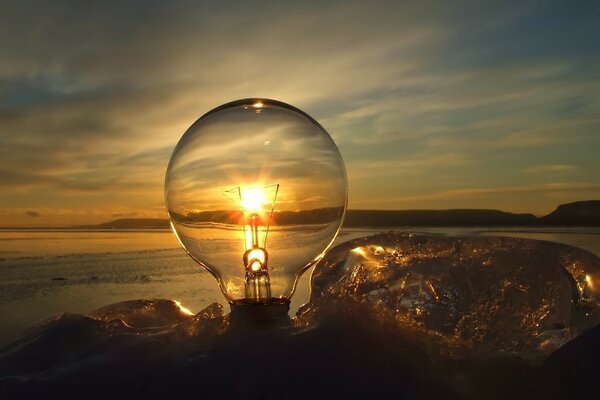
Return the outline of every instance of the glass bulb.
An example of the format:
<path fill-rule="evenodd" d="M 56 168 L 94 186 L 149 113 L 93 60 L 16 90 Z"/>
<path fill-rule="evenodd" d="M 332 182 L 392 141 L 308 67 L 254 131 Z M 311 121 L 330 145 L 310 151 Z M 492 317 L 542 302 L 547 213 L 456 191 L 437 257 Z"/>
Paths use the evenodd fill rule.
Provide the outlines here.
<path fill-rule="evenodd" d="M 263 99 L 244 99 L 225 104 L 212 110 L 199 119 L 186 131 L 173 152 L 166 172 L 165 197 L 173 231 L 188 254 L 216 278 L 223 293 L 230 303 L 267 303 L 289 301 L 301 273 L 321 257 L 333 241 L 342 224 L 347 202 L 347 181 L 343 161 L 335 144 L 327 132 L 307 114 L 285 103 Z"/>

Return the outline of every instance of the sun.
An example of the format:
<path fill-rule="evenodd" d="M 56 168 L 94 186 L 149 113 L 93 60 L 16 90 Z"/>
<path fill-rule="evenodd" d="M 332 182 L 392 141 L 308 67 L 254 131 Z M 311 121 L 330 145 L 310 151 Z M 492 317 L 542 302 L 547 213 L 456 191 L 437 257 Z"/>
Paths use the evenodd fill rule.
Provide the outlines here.
<path fill-rule="evenodd" d="M 264 191 L 260 188 L 249 188 L 241 190 L 241 198 L 240 202 L 243 209 L 248 212 L 257 212 L 262 211 L 262 206 L 265 202 L 265 196 Z"/>

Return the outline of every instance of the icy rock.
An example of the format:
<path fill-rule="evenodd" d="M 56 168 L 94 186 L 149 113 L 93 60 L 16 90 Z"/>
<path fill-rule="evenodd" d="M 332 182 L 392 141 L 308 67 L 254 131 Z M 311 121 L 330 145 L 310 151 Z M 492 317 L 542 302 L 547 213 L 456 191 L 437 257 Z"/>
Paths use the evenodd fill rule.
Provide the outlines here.
<path fill-rule="evenodd" d="M 152 300 L 136 300 L 126 301 L 106 306 L 93 311 L 90 316 L 107 321 L 112 320 L 120 320 L 132 327 L 144 328 L 170 326 L 190 320 L 194 314 L 182 307 L 180 303 L 172 300 L 160 299 L 154 299 Z"/>
<path fill-rule="evenodd" d="M 324 301 L 347 298 L 377 306 L 408 324 L 418 326 L 425 331 L 440 334 L 449 339 L 460 341 L 471 345 L 480 352 L 513 352 L 523 357 L 542 358 L 584 331 L 600 322 L 600 258 L 586 251 L 565 245 L 541 241 L 502 237 L 466 237 L 426 236 L 389 232 L 346 242 L 329 251 L 316 267 L 312 275 L 311 300 L 313 307 Z"/>
<path fill-rule="evenodd" d="M 216 337 L 227 329 L 228 323 L 221 304 L 215 302 L 195 315 L 186 315 L 179 304 L 171 300 L 157 299 L 153 300 L 136 300 L 113 304 L 94 311 L 91 315 L 82 315 L 67 313 L 58 314 L 39 323 L 28 329 L 14 342 L 3 348 L 0 354 L 0 376 L 38 374 L 38 378 L 45 379 L 59 371 L 63 374 L 69 374 L 71 366 L 81 363 L 89 363 L 91 359 L 100 357 L 108 364 L 124 364 L 123 360 L 134 360 L 140 355 L 136 353 L 141 349 L 148 349 L 148 355 L 157 356 L 167 351 L 182 347 L 198 338 L 209 338 Z"/>

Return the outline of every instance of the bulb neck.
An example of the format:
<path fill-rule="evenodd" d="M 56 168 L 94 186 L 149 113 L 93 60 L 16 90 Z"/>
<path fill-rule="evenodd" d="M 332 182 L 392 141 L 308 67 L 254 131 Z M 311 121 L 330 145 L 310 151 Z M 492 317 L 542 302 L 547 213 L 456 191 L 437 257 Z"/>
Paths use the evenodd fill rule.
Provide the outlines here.
<path fill-rule="evenodd" d="M 290 302 L 289 300 L 275 299 L 272 298 L 266 301 L 258 302 L 243 300 L 238 300 L 230 303 L 231 312 L 230 315 L 231 326 L 235 328 L 263 328 L 265 329 L 290 327 L 291 323 L 288 313 Z"/>

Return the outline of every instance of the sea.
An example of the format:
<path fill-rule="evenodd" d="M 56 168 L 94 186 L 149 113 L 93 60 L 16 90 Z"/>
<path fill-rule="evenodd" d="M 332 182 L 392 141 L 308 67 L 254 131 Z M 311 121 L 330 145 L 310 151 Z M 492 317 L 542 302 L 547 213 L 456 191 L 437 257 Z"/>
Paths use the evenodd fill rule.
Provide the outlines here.
<path fill-rule="evenodd" d="M 177 300 L 194 314 L 215 302 L 227 304 L 214 278 L 187 255 L 170 230 L 92 230 L 46 229 L 42 230 L 0 230 L 0 347 L 12 342 L 27 328 L 58 313 L 72 313 L 85 314 L 106 305 L 127 300 L 161 298 Z M 508 236 L 562 243 L 582 248 L 600 256 L 600 228 L 568 228 L 492 227 L 462 228 L 399 227 L 394 229 L 368 228 L 342 229 L 333 245 L 353 239 L 391 230 L 409 233 L 454 236 Z M 291 303 L 291 316 L 310 299 L 310 268 L 300 279 Z"/>

